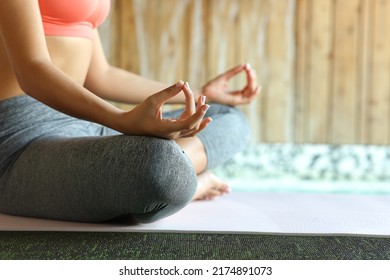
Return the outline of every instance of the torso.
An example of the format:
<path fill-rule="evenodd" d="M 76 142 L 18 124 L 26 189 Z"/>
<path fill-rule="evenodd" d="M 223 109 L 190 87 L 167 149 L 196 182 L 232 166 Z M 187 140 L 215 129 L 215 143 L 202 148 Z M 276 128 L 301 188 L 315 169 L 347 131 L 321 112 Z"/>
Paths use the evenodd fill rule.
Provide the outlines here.
<path fill-rule="evenodd" d="M 41 9 L 43 23 L 46 35 L 47 46 L 51 57 L 52 62 L 68 75 L 72 79 L 81 85 L 85 82 L 92 55 L 92 30 L 101 24 L 107 16 L 110 8 L 110 0 L 73 0 L 64 2 L 63 0 L 39 0 L 39 4 Z M 15 75 L 10 63 L 3 43 L 0 36 L 0 100 L 2 100 L 15 96 L 24 94 L 19 86 Z"/>
<path fill-rule="evenodd" d="M 46 36 L 47 46 L 53 63 L 55 64 L 71 78 L 76 82 L 82 85 L 84 84 L 88 70 L 92 54 L 92 42 L 90 39 L 75 37 L 66 37 Z M 24 94 L 20 88 L 12 68 L 9 62 L 3 43 L 0 41 L 0 100 L 2 100 L 15 96 Z"/>

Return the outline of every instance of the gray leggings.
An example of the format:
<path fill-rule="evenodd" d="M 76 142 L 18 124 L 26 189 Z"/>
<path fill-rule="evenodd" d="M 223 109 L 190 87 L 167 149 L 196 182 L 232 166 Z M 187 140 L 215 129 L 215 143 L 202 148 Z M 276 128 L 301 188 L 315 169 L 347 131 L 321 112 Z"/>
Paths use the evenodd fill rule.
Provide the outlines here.
<path fill-rule="evenodd" d="M 9 214 L 54 219 L 87 222 L 101 222 L 120 217 L 127 217 L 141 223 L 152 222 L 177 212 L 190 201 L 196 190 L 197 178 L 190 160 L 174 141 L 150 137 L 126 136 L 102 126 L 70 117 L 56 111 L 26 95 L 0 101 L 0 212 Z M 205 130 L 198 135 L 204 144 L 208 160 L 207 168 L 211 169 L 227 160 L 246 146 L 249 130 L 242 113 L 235 108 L 212 104 L 208 113 L 214 120 Z M 170 117 L 179 115 L 180 111 L 168 113 Z"/>

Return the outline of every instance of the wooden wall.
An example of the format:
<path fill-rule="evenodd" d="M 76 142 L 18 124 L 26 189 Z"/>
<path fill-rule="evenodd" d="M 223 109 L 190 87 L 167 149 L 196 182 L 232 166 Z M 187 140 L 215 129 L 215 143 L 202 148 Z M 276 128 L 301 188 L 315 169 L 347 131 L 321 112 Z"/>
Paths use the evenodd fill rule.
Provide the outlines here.
<path fill-rule="evenodd" d="M 111 26 L 112 34 L 111 61 L 115 64 L 148 77 L 170 83 L 179 79 L 188 80 L 193 87 L 200 86 L 210 78 L 239 63 L 248 62 L 257 70 L 259 80 L 263 88 L 262 93 L 254 103 L 243 108 L 251 123 L 254 142 L 265 142 L 359 144 L 390 144 L 390 0 L 115 0 Z M 244 85 L 245 78 L 241 76 L 231 83 L 237 87 Z"/>

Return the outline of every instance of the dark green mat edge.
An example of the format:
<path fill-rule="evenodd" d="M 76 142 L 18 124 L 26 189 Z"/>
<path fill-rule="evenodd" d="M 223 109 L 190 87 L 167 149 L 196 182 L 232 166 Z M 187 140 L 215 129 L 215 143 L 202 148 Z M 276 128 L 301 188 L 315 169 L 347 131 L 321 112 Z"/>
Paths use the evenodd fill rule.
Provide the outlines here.
<path fill-rule="evenodd" d="M 390 238 L 380 237 L 340 236 L 299 236 L 277 235 L 245 234 L 150 233 L 106 232 L 0 232 L 0 260 L 7 260 L 143 260 L 230 260 L 258 260 L 262 259 L 271 260 L 390 260 Z"/>

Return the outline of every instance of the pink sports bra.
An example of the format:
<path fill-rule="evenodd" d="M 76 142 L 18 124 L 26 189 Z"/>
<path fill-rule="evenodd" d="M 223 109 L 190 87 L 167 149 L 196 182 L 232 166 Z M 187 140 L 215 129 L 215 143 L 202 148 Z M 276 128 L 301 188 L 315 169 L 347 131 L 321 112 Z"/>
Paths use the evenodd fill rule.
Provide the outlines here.
<path fill-rule="evenodd" d="M 109 13 L 111 2 L 110 0 L 39 0 L 39 4 L 43 23 L 44 31 L 47 36 L 64 36 L 92 38 L 93 34 L 93 29 L 97 28 L 107 17 Z"/>

